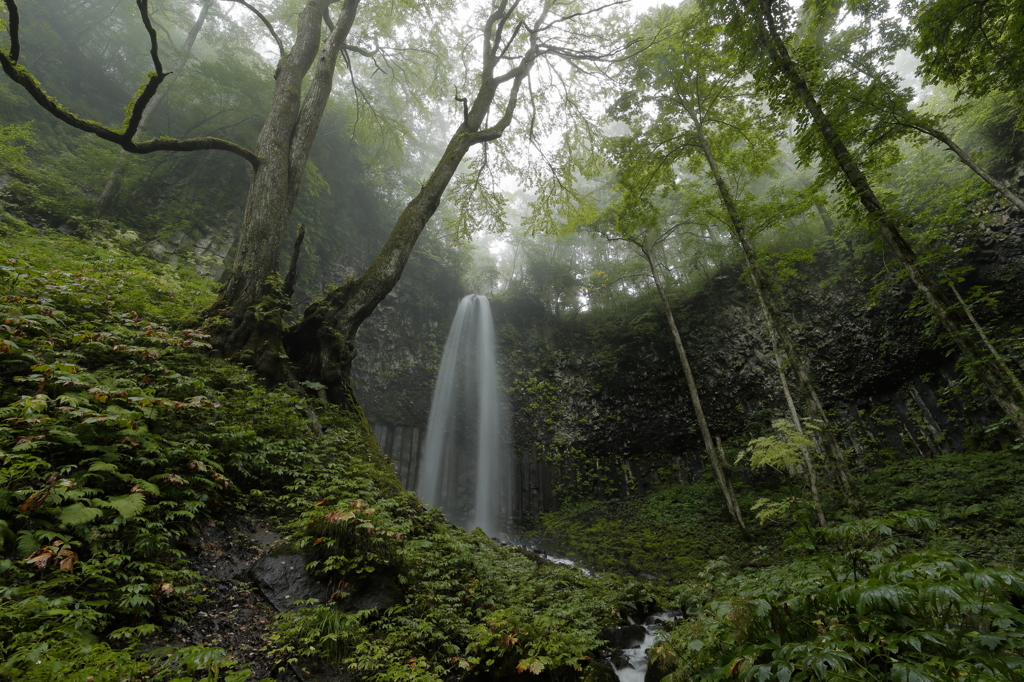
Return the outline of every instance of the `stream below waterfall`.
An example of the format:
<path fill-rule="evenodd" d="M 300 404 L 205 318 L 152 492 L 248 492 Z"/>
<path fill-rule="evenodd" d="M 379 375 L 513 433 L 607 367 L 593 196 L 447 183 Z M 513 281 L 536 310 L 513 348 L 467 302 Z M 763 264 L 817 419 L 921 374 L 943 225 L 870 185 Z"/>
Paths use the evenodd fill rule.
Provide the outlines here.
<path fill-rule="evenodd" d="M 644 682 L 648 667 L 648 652 L 655 642 L 665 623 L 673 621 L 680 617 L 676 613 L 658 612 L 645 617 L 643 624 L 638 624 L 632 617 L 628 618 L 629 625 L 616 629 L 621 633 L 612 644 L 622 652 L 613 655 L 610 661 L 620 682 Z M 572 560 L 548 553 L 525 543 L 513 542 L 547 560 L 557 564 L 571 566 L 589 576 L 592 572 L 578 565 Z"/>
<path fill-rule="evenodd" d="M 638 628 L 634 620 L 629 618 L 630 625 L 637 629 L 642 628 L 643 636 L 639 641 L 634 637 L 635 646 L 621 649 L 621 654 L 613 656 L 612 660 L 618 680 L 622 682 L 644 682 L 648 667 L 648 651 L 655 642 L 665 623 L 674 620 L 678 617 L 670 613 L 660 612 L 648 616 Z"/>
<path fill-rule="evenodd" d="M 582 572 L 585 576 L 592 576 L 592 571 L 577 565 L 573 560 L 546 553 L 538 550 L 530 550 L 532 551 L 541 557 L 556 564 L 574 567 Z"/>

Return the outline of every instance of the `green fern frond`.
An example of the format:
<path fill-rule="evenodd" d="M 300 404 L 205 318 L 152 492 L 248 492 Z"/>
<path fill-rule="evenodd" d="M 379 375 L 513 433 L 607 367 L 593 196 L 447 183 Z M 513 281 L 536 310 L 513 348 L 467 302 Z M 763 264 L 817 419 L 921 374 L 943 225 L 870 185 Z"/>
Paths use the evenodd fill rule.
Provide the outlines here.
<path fill-rule="evenodd" d="M 87 506 L 80 502 L 75 504 L 62 508 L 59 515 L 59 520 L 63 525 L 72 526 L 84 525 L 96 520 L 103 514 L 102 510 L 94 507 Z"/>

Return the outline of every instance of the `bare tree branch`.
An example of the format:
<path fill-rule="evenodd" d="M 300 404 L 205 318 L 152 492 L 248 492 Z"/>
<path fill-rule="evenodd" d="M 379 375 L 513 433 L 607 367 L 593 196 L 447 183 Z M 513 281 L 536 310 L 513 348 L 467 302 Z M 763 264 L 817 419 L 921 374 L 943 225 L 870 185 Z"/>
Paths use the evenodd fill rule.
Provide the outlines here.
<path fill-rule="evenodd" d="M 284 45 L 270 22 L 257 8 L 245 0 L 227 0 L 225 1 L 235 2 L 244 6 L 254 13 L 262 22 L 266 27 L 275 41 L 279 49 L 279 54 L 284 57 L 285 51 Z M 334 30 L 326 7 L 324 13 L 325 20 L 330 30 Z"/>
<path fill-rule="evenodd" d="M 154 70 L 134 101 L 129 104 L 123 135 L 128 141 L 132 140 L 140 125 L 146 107 L 155 94 L 160 85 L 169 74 L 164 72 L 160 58 L 157 35 L 148 11 L 148 0 L 136 0 L 145 27 L 150 38 L 150 52 Z"/>
<path fill-rule="evenodd" d="M 348 44 L 343 46 L 343 50 L 354 52 L 363 56 L 373 59 L 377 53 L 377 50 L 370 51 L 360 47 Z"/>
<path fill-rule="evenodd" d="M 148 15 L 148 0 L 136 0 L 151 38 L 151 57 L 156 69 L 141 88 L 138 95 L 128 106 L 128 113 L 123 130 L 115 130 L 77 116 L 44 91 L 38 80 L 23 66 L 18 64 L 11 51 L 0 49 L 0 65 L 7 76 L 20 85 L 49 113 L 66 124 L 116 144 L 131 153 L 145 154 L 160 151 L 193 151 L 207 149 L 216 149 L 233 153 L 247 160 L 255 169 L 261 161 L 252 151 L 226 140 L 208 137 L 181 140 L 163 137 L 140 143 L 133 140 L 145 108 L 156 92 L 158 87 L 169 74 L 162 71 L 156 44 L 156 34 Z M 17 22 L 9 21 L 8 25 L 12 48 L 19 44 Z M 17 16 L 17 6 L 15 0 L 3 0 L 9 10 L 10 16 Z"/>
<path fill-rule="evenodd" d="M 12 62 L 16 64 L 20 56 L 20 39 L 19 35 L 20 21 L 19 12 L 16 3 L 12 1 L 4 3 L 8 6 L 9 16 L 8 21 L 10 40 L 9 56 Z"/>

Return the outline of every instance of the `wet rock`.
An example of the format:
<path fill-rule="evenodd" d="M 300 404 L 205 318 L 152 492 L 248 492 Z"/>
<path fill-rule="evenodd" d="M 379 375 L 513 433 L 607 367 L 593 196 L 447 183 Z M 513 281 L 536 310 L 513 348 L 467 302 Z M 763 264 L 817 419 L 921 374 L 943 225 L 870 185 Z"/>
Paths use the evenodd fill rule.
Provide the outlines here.
<path fill-rule="evenodd" d="M 383 610 L 398 604 L 402 598 L 402 590 L 396 575 L 377 572 L 373 578 L 339 604 L 344 611 L 353 612 L 367 610 Z"/>
<path fill-rule="evenodd" d="M 630 660 L 625 654 L 620 651 L 612 654 L 611 655 L 609 660 L 614 670 L 619 670 L 630 666 Z"/>
<path fill-rule="evenodd" d="M 271 675 L 275 664 L 265 653 L 271 644 L 267 638 L 269 626 L 275 615 L 270 605 L 262 599 L 252 582 L 248 568 L 280 540 L 280 535 L 261 523 L 242 518 L 236 518 L 217 522 L 209 522 L 198 535 L 182 543 L 182 549 L 187 552 L 191 566 L 200 576 L 197 609 L 185 624 L 168 626 L 164 634 L 151 642 L 152 647 L 200 645 L 217 646 L 229 651 L 234 659 L 249 667 L 255 680 Z"/>
<path fill-rule="evenodd" d="M 296 601 L 315 598 L 325 602 L 333 592 L 328 585 L 317 581 L 307 574 L 305 570 L 306 560 L 303 556 L 295 554 L 262 557 L 251 569 L 251 575 L 265 598 L 279 611 L 292 610 Z"/>
<path fill-rule="evenodd" d="M 586 668 L 580 678 L 581 682 L 617 682 L 618 678 L 612 663 L 603 659 L 594 659 Z"/>
<path fill-rule="evenodd" d="M 608 641 L 610 646 L 619 649 L 625 649 L 639 647 L 648 633 L 643 625 L 635 624 L 629 625 L 617 628 L 608 628 L 602 631 L 600 636 Z"/>
<path fill-rule="evenodd" d="M 643 624 L 648 627 L 655 626 L 662 626 L 667 623 L 677 620 L 683 616 L 683 612 L 678 609 L 671 609 L 652 614 L 646 617 Z"/>
<path fill-rule="evenodd" d="M 661 682 L 662 679 L 672 671 L 664 664 L 658 660 L 648 661 L 648 667 L 644 678 L 644 682 Z"/>

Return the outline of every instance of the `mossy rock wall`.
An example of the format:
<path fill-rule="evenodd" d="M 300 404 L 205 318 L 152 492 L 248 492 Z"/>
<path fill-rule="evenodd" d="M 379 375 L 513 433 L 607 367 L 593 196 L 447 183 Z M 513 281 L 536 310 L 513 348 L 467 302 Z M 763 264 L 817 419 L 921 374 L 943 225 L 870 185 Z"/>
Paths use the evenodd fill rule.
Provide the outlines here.
<path fill-rule="evenodd" d="M 585 312 L 570 320 L 552 318 L 538 299 L 524 296 L 492 300 L 502 369 L 512 411 L 510 437 L 516 448 L 516 514 L 528 518 L 570 501 L 631 497 L 669 481 L 697 481 L 703 474 L 702 445 L 676 352 L 656 300 L 648 296 L 623 303 L 618 309 Z M 997 414 L 975 400 L 957 370 L 951 347 L 933 342 L 927 313 L 913 307 L 914 293 L 906 282 L 871 290 L 872 284 L 897 268 L 878 254 L 854 258 L 846 245 L 836 241 L 819 248 L 812 262 L 802 264 L 780 293 L 789 304 L 798 339 L 809 354 L 821 396 L 856 467 L 872 457 L 926 456 L 958 449 Z M 755 295 L 737 269 L 723 270 L 701 291 L 672 294 L 673 306 L 713 434 L 720 436 L 733 457 L 750 438 L 767 433 L 773 418 L 783 416 L 784 404 L 771 349 Z M 437 366 L 460 292 L 454 285 L 447 300 L 439 296 L 428 306 L 401 290 L 389 297 L 360 338 L 357 389 L 383 447 L 391 456 L 407 486 L 414 484 Z M 983 323 L 1007 332 L 1021 322 L 1024 222 L 996 212 L 979 227 L 964 233 L 952 247 L 965 251 L 950 262 L 974 268 L 958 288 L 965 294 L 976 284 L 1001 293 L 995 306 L 976 306 Z"/>

